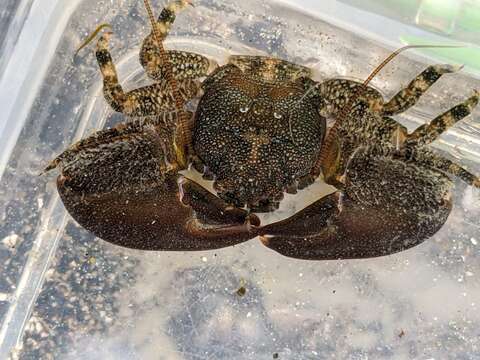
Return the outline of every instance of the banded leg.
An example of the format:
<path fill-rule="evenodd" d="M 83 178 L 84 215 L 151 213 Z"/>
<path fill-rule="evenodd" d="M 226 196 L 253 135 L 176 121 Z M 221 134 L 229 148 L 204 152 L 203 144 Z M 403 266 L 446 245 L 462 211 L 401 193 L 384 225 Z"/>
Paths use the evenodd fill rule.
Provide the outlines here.
<path fill-rule="evenodd" d="M 479 102 L 480 95 L 480 91 L 475 91 L 473 95 L 462 103 L 455 106 L 446 112 L 437 117 L 428 124 L 422 125 L 407 137 L 407 145 L 414 145 L 416 146 L 429 144 L 435 140 L 445 131 L 456 123 L 470 114 Z"/>
<path fill-rule="evenodd" d="M 457 164 L 450 160 L 444 158 L 440 155 L 431 152 L 424 146 L 433 142 L 444 132 L 456 123 L 472 113 L 479 101 L 480 96 L 480 92 L 475 91 L 473 95 L 462 103 L 455 106 L 444 113 L 438 116 L 428 124 L 423 125 L 407 136 L 403 146 L 403 153 L 409 158 L 414 158 L 417 162 L 429 167 L 434 168 L 446 173 L 456 176 L 471 186 L 480 187 L 480 178 L 472 174 Z"/>
<path fill-rule="evenodd" d="M 166 38 L 171 27 L 176 18 L 176 14 L 183 10 L 188 6 L 193 6 L 192 0 L 171 0 L 162 10 L 159 16 L 157 21 L 158 25 L 158 29 L 162 38 Z"/>
<path fill-rule="evenodd" d="M 176 110 L 175 100 L 171 89 L 166 79 L 154 84 L 136 89 L 129 92 L 125 92 L 119 83 L 117 73 L 108 49 L 108 44 L 111 33 L 106 33 L 97 41 L 96 57 L 103 77 L 104 87 L 103 91 L 106 100 L 115 111 L 121 112 L 129 116 L 150 116 L 159 114 L 165 112 Z M 186 79 L 178 83 L 179 91 L 185 102 L 196 96 L 199 90 L 199 85 L 193 80 Z"/>
<path fill-rule="evenodd" d="M 444 74 L 455 72 L 461 69 L 461 67 L 449 65 L 432 65 L 427 68 L 414 79 L 410 83 L 407 87 L 398 92 L 392 99 L 383 106 L 382 115 L 389 116 L 397 114 L 405 111 L 409 108 L 413 106 L 426 91 Z"/>
<path fill-rule="evenodd" d="M 321 115 L 339 122 L 338 133 L 335 137 L 331 137 L 328 146 L 325 142 L 322 149 L 323 154 L 318 159 L 310 173 L 316 178 L 322 172 L 326 182 L 338 188 L 342 188 L 341 178 L 347 165 L 348 160 L 359 144 L 390 141 L 393 133 L 402 126 L 395 121 L 387 117 L 377 116 L 383 106 L 383 97 L 378 91 L 370 87 L 365 88 L 362 84 L 355 81 L 343 79 L 330 79 L 318 85 L 314 96 L 318 96 Z"/>
<path fill-rule="evenodd" d="M 171 50 L 166 52 L 169 59 L 172 65 L 174 75 L 176 79 L 193 79 L 202 77 L 207 75 L 217 66 L 216 62 L 201 55 L 184 51 Z M 162 63 L 160 53 L 156 44 L 153 33 L 151 33 L 144 40 L 140 54 L 140 63 L 150 78 L 157 80 L 163 78 L 166 70 Z M 186 0 L 177 0 L 169 3 L 162 11 L 157 21 L 157 25 L 161 38 L 165 39 L 176 17 L 176 14 L 187 6 L 192 4 Z"/>
<path fill-rule="evenodd" d="M 197 79 L 206 76 L 214 70 L 218 65 L 215 61 L 198 54 L 190 52 L 173 50 L 167 50 L 166 54 L 172 66 L 173 74 L 177 80 L 192 79 Z M 165 66 L 162 64 L 159 52 L 153 41 L 153 37 L 148 37 L 144 42 L 140 55 L 140 62 L 147 74 L 151 79 L 158 80 L 165 78 L 166 71 Z"/>
<path fill-rule="evenodd" d="M 362 109 L 357 109 L 358 105 L 364 104 L 368 106 L 369 110 L 375 112 L 381 110 L 384 102 L 381 94 L 374 88 L 367 86 L 366 91 L 362 89 L 363 85 L 360 83 L 355 81 L 344 79 L 329 79 L 317 85 L 314 96 L 318 96 L 320 102 L 319 106 L 321 115 L 327 118 L 337 118 L 346 106 L 351 106 L 351 112 L 362 111 Z"/>
<path fill-rule="evenodd" d="M 480 188 L 480 178 L 474 175 L 459 165 L 448 159 L 443 158 L 437 155 L 434 164 L 434 166 L 438 169 L 455 176 L 459 178 L 466 183 L 471 186 L 475 187 Z"/>

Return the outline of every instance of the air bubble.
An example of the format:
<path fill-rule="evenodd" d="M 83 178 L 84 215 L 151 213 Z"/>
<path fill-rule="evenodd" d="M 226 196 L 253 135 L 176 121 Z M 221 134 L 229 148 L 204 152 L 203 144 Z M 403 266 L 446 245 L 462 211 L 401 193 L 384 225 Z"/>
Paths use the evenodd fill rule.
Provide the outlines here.
<path fill-rule="evenodd" d="M 245 113 L 249 111 L 249 107 L 247 106 L 243 107 L 241 107 L 240 110 L 241 113 Z"/>

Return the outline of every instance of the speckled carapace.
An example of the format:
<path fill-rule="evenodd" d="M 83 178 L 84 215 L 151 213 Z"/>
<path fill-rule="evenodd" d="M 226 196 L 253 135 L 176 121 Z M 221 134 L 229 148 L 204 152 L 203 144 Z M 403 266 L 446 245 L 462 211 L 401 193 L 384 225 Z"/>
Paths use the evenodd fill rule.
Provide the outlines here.
<path fill-rule="evenodd" d="M 305 259 L 365 258 L 386 255 L 415 246 L 434 234 L 444 224 L 451 210 L 452 177 L 456 176 L 470 185 L 480 187 L 479 178 L 429 149 L 429 144 L 456 122 L 469 115 L 479 100 L 479 92 L 411 133 L 391 117 L 413 106 L 423 93 L 444 74 L 455 72 L 456 68 L 448 65 L 431 65 L 387 102 L 376 90 L 361 83 L 335 78 L 321 82 L 313 81 L 309 68 L 271 57 L 235 55 L 223 66 L 201 55 L 183 51 L 164 51 L 161 42 L 167 35 L 178 11 L 190 4 L 188 0 L 178 0 L 168 3 L 155 23 L 150 12 L 153 30 L 143 43 L 139 61 L 155 83 L 126 93 L 121 86 L 108 47 L 110 33 L 105 33 L 97 42 L 96 57 L 103 77 L 105 98 L 112 109 L 134 118 L 111 129 L 103 130 L 69 147 L 48 166 L 48 170 L 59 167 L 58 190 L 67 210 L 84 227 L 105 240 L 126 247 L 149 250 L 204 250 L 230 246 L 259 236 L 263 244 L 287 256 Z M 286 220 L 263 226 L 255 213 L 275 211 L 286 192 L 294 193 L 316 181 L 323 181 L 336 187 L 337 191 L 320 199 Z M 178 173 L 191 165 L 212 182 L 215 194 Z M 336 129 L 327 134 L 326 118 L 337 121 Z"/>
<path fill-rule="evenodd" d="M 252 74 L 232 64 L 220 67 L 203 83 L 204 93 L 198 106 L 194 124 L 193 143 L 196 157 L 214 174 L 215 181 L 214 185 L 220 197 L 227 202 L 238 207 L 246 206 L 253 211 L 272 211 L 276 209 L 286 190 L 295 186 L 300 179 L 308 175 L 319 153 L 325 131 L 325 120 L 318 112 L 319 98 L 304 97 L 307 79 L 303 78 L 296 78 L 297 70 L 302 70 L 291 64 L 273 59 L 253 58 L 244 61 L 260 61 L 268 67 Z M 281 66 L 289 66 L 288 75 L 271 73 Z"/>

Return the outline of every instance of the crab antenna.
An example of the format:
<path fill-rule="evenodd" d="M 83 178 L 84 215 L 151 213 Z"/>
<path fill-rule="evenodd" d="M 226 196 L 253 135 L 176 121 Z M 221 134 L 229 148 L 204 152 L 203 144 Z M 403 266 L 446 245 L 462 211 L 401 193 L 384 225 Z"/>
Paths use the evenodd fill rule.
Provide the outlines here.
<path fill-rule="evenodd" d="M 178 114 L 178 129 L 179 131 L 175 136 L 174 144 L 178 162 L 181 167 L 186 167 L 187 161 L 187 156 L 184 146 L 189 147 L 190 142 L 188 128 L 189 130 L 187 115 L 183 108 L 184 102 L 178 89 L 177 83 L 173 73 L 173 69 L 172 65 L 167 57 L 165 50 L 163 46 L 162 38 L 159 32 L 158 24 L 154 16 L 150 2 L 150 0 L 144 0 L 144 4 L 152 27 L 153 36 L 159 51 L 161 62 L 164 66 L 166 80 L 167 80 L 172 91 L 175 102 L 175 106 Z"/>
<path fill-rule="evenodd" d="M 331 128 L 322 146 L 319 157 L 311 171 L 312 176 L 318 176 L 320 173 L 321 166 L 327 157 L 334 141 L 338 129 L 343 121 L 348 117 L 350 112 L 354 106 L 357 99 L 364 94 L 367 89 L 367 86 L 374 77 L 392 60 L 403 51 L 414 48 L 458 48 L 463 46 L 457 45 L 409 45 L 398 49 L 392 53 L 385 59 L 384 59 L 380 65 L 376 67 L 362 84 L 354 90 L 354 95 L 342 110 L 337 117 L 337 119 Z"/>

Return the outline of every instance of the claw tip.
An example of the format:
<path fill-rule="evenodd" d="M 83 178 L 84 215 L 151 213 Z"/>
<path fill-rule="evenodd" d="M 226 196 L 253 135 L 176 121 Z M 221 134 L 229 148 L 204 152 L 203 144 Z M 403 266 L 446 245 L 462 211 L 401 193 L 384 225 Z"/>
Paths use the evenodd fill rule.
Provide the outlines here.
<path fill-rule="evenodd" d="M 56 158 L 50 162 L 40 173 L 39 176 L 41 176 L 56 168 L 60 162 L 58 158 Z"/>
<path fill-rule="evenodd" d="M 466 65 L 462 64 L 459 64 L 455 65 L 447 65 L 445 68 L 447 72 L 449 72 L 453 73 L 461 71 L 464 67 Z"/>
<path fill-rule="evenodd" d="M 270 240 L 272 237 L 273 236 L 265 235 L 261 235 L 259 238 L 263 245 L 267 246 L 268 248 L 270 241 Z"/>

